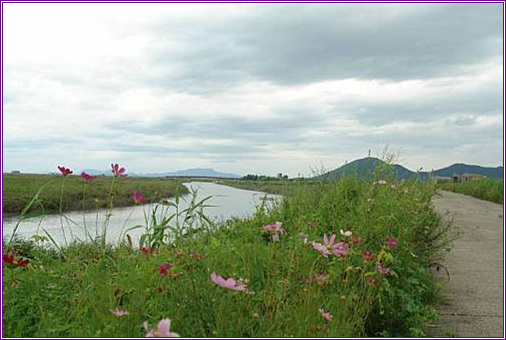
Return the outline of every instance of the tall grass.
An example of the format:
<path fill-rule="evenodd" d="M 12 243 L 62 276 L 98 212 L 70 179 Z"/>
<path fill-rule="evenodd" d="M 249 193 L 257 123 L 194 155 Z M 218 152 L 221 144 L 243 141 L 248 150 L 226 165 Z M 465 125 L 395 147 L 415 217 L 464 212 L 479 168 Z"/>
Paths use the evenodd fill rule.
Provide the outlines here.
<path fill-rule="evenodd" d="M 489 201 L 500 204 L 503 204 L 503 194 L 504 196 L 503 180 L 491 179 L 483 179 L 478 181 L 473 181 L 461 183 L 457 183 L 441 184 L 441 189 L 475 197 L 480 199 Z"/>
<path fill-rule="evenodd" d="M 4 252 L 31 259 L 27 268 L 4 264 L 3 332 L 5 336 L 45 336 L 49 337 L 100 336 L 136 337 L 146 335 L 141 325 L 146 321 L 155 326 L 163 317 L 172 319 L 172 330 L 183 336 L 206 337 L 266 337 L 300 336 L 311 337 L 344 336 L 423 336 L 425 324 L 436 316 L 430 304 L 436 291 L 429 272 L 434 256 L 448 245 L 448 233 L 430 204 L 436 188 L 430 183 L 382 181 L 374 182 L 345 178 L 337 182 L 294 185 L 282 201 L 272 206 L 262 204 L 251 218 L 233 219 L 216 226 L 204 216 L 207 200 L 195 201 L 187 211 L 169 210 L 159 215 L 167 205 L 146 213 L 146 231 L 139 248 L 131 244 L 128 237 L 119 246 L 102 248 L 99 243 L 76 243 L 64 247 L 65 261 L 58 251 L 15 240 Z M 348 247 L 344 255 L 324 255 L 315 249 L 315 243 L 322 243 L 323 234 L 336 235 L 337 240 Z M 247 286 L 245 291 L 234 291 L 215 284 L 210 278 L 211 272 Z M 280 234 L 278 242 L 261 227 L 280 221 L 287 234 Z M 110 312 L 116 308 L 127 311 L 129 315 L 119 317 Z M 169 223 L 169 219 L 181 221 L 180 226 Z"/>

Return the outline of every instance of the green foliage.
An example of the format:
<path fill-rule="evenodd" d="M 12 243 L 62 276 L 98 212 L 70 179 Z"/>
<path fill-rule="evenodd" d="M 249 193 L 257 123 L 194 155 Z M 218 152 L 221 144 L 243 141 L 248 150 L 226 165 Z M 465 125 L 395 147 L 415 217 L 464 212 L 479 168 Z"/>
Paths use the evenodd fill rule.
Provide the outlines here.
<path fill-rule="evenodd" d="M 147 227 L 143 245 L 152 248 L 142 252 L 128 243 L 105 249 L 98 243 L 77 243 L 64 247 L 65 259 L 55 250 L 41 248 L 30 242 L 15 240 L 3 251 L 30 258 L 28 268 L 13 268 L 4 263 L 3 279 L 4 285 L 3 313 L 4 335 L 11 337 L 144 337 L 143 321 L 155 326 L 161 318 L 171 318 L 172 330 L 184 336 L 203 337 L 303 337 L 422 336 L 425 323 L 434 318 L 435 313 L 430 304 L 435 292 L 428 269 L 441 246 L 447 243 L 448 233 L 433 210 L 430 201 L 436 188 L 430 183 L 408 182 L 359 181 L 353 178 L 344 178 L 337 182 L 293 183 L 280 204 L 260 206 L 254 216 L 246 219 L 232 219 L 217 227 L 207 222 L 203 210 L 207 201 L 194 201 L 187 211 L 158 215 L 166 206 L 160 205 Z M 323 233 L 337 235 L 337 239 L 350 245 L 348 255 L 341 257 L 331 255 L 326 258 L 314 249 L 311 242 L 322 242 Z M 227 290 L 214 284 L 209 277 L 214 272 L 226 278 L 245 279 L 248 292 Z M 266 235 L 262 226 L 280 221 L 288 234 L 275 241 Z M 320 308 L 333 314 L 333 321 L 325 321 L 319 312 Z M 130 315 L 117 317 L 110 312 L 116 308 L 129 311 Z M 381 275 L 375 267 L 379 264 L 390 269 L 390 275 Z M 375 256 L 374 261 L 363 259 L 362 250 L 371 251 Z M 387 247 L 387 240 L 393 236 L 398 240 L 398 247 Z M 161 276 L 160 265 L 170 264 L 166 274 Z M 353 231 L 353 236 L 341 235 L 340 229 Z M 314 279 L 320 273 L 328 276 L 322 282 Z M 167 222 L 171 219 L 181 221 L 180 225 Z"/>
<path fill-rule="evenodd" d="M 441 189 L 471 196 L 484 200 L 485 200 L 500 204 L 503 204 L 503 197 L 504 193 L 503 186 L 503 180 L 493 179 L 488 179 L 487 178 L 477 181 L 472 181 L 461 183 L 450 183 L 441 185 Z"/>

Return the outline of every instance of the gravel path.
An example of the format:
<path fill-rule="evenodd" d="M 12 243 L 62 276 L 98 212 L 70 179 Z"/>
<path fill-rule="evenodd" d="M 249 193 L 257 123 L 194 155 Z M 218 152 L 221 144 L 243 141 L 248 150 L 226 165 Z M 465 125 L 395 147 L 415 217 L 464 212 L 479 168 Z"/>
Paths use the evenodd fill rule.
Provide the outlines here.
<path fill-rule="evenodd" d="M 430 333 L 435 332 L 430 336 L 489 337 L 504 337 L 503 329 L 503 206 L 501 205 L 450 192 L 442 191 L 434 200 L 435 209 L 448 221 L 453 220 L 454 226 L 459 234 L 453 245 L 452 249 L 447 255 L 444 263 L 450 274 L 450 282 L 445 273 L 436 274 L 436 278 L 446 283 L 442 293 L 443 297 L 446 302 L 440 309 L 441 319 L 439 323 Z"/>

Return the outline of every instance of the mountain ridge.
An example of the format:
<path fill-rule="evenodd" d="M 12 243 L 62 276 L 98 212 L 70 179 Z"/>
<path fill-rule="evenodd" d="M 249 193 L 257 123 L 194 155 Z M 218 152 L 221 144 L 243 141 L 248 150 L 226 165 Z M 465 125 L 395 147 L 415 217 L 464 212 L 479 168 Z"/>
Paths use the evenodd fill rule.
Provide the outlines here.
<path fill-rule="evenodd" d="M 493 167 L 484 167 L 476 165 L 471 165 L 463 163 L 456 163 L 446 167 L 428 172 L 424 171 L 417 172 L 410 170 L 403 166 L 398 164 L 392 164 L 389 169 L 394 172 L 397 179 L 426 179 L 430 176 L 443 177 L 451 177 L 455 175 L 462 175 L 466 173 L 470 173 L 483 175 L 489 178 L 503 179 L 503 166 Z M 383 167 L 387 170 L 387 163 L 377 158 L 371 157 L 355 160 L 342 166 L 316 177 L 316 178 L 321 179 L 334 180 L 346 175 L 355 175 L 362 178 L 370 178 L 376 169 Z"/>
<path fill-rule="evenodd" d="M 134 177 L 202 177 L 225 178 L 241 178 L 242 176 L 231 173 L 217 171 L 211 168 L 193 168 L 189 169 L 181 170 L 169 172 L 153 173 L 142 174 L 134 173 L 129 173 L 129 176 Z M 83 169 L 82 171 L 94 176 L 111 176 L 112 174 L 110 170 L 104 171 L 105 170 L 89 169 Z"/>

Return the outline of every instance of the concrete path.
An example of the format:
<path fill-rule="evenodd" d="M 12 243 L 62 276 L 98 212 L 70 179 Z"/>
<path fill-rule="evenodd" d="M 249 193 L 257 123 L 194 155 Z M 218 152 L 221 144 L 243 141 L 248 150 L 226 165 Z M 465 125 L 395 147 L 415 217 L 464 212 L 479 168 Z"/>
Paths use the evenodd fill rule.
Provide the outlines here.
<path fill-rule="evenodd" d="M 441 295 L 448 302 L 440 308 L 441 320 L 434 330 L 432 336 L 483 337 L 504 337 L 503 330 L 503 206 L 456 193 L 441 191 L 434 200 L 435 209 L 448 221 L 453 219 L 454 226 L 459 234 L 453 245 L 452 250 L 446 255 L 445 264 L 450 274 L 450 282 L 445 274 L 437 274 L 437 278 L 446 283 Z"/>

